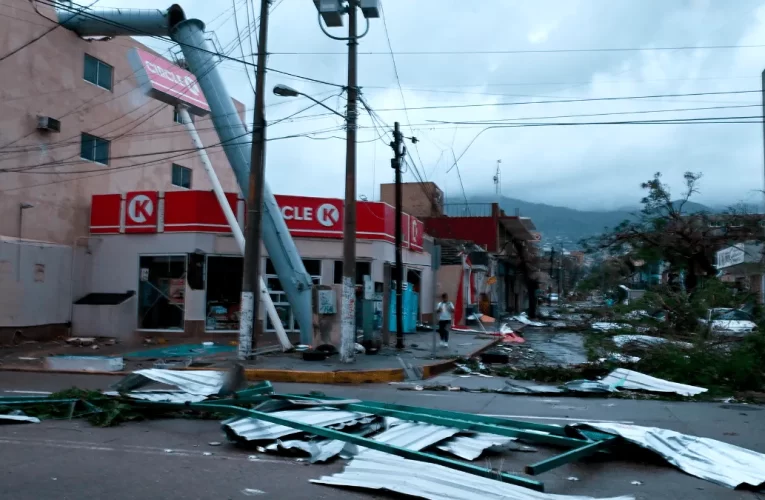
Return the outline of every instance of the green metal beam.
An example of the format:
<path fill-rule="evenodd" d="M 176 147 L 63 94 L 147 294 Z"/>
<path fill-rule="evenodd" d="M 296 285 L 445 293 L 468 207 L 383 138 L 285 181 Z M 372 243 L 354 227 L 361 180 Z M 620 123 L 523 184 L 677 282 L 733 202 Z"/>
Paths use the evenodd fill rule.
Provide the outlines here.
<path fill-rule="evenodd" d="M 492 417 L 485 416 L 468 413 L 404 405 L 385 403 L 373 401 L 362 400 L 360 404 L 381 408 L 397 410 L 413 413 L 465 420 L 494 425 L 545 432 L 553 435 L 568 436 L 562 426 L 546 424 L 540 424 L 504 418 Z M 318 397 L 302 395 L 284 394 L 275 394 L 274 396 L 282 399 L 305 399 L 328 400 L 339 400 L 343 398 L 327 397 Z"/>
<path fill-rule="evenodd" d="M 508 426 L 508 424 L 502 425 L 484 423 L 473 419 L 476 415 L 455 412 L 451 414 L 457 414 L 460 418 L 454 418 L 402 410 L 388 407 L 393 405 L 370 405 L 365 402 L 360 404 L 353 404 L 343 405 L 345 409 L 382 416 L 396 417 L 404 420 L 421 422 L 430 424 L 456 428 L 461 430 L 490 433 L 503 436 L 520 438 L 530 441 L 568 448 L 578 448 L 590 441 L 577 438 L 546 434 L 529 429 L 520 429 Z M 288 395 L 275 395 L 274 397 L 286 399 L 296 399 L 300 396 Z M 304 399 L 322 399 L 303 396 Z"/>
<path fill-rule="evenodd" d="M 558 467 L 578 460 L 585 457 L 606 449 L 612 445 L 615 437 L 611 435 L 608 439 L 591 443 L 576 449 L 570 450 L 566 452 L 525 467 L 525 472 L 530 475 L 537 475 Z"/>
<path fill-rule="evenodd" d="M 238 415 L 285 426 L 315 435 L 351 443 L 363 447 L 417 461 L 432 463 L 479 476 L 525 487 L 538 491 L 543 491 L 545 486 L 541 482 L 509 474 L 422 452 L 391 445 L 360 436 L 332 429 L 312 425 L 283 418 L 276 415 L 224 404 L 201 403 L 193 403 L 189 404 L 175 404 L 180 409 L 204 410 L 208 411 L 212 409 L 222 412 Z M 149 407 L 154 404 L 146 402 Z"/>

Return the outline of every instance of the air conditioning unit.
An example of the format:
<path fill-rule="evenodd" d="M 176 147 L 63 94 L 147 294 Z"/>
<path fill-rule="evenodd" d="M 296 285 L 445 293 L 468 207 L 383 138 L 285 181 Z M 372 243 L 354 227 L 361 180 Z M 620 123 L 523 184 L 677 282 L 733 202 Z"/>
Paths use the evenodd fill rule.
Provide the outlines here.
<path fill-rule="evenodd" d="M 60 121 L 51 117 L 45 116 L 38 116 L 38 121 L 37 130 L 43 130 L 53 132 L 60 132 Z"/>

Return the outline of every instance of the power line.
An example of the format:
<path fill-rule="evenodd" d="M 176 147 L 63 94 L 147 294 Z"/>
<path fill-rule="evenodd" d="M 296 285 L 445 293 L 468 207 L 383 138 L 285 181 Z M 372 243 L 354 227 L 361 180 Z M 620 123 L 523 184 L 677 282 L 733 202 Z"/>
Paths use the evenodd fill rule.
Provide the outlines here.
<path fill-rule="evenodd" d="M 61 25 L 57 24 L 56 25 L 43 32 L 43 33 L 8 53 L 1 57 L 0 58 L 0 62 L 3 61 L 43 38 L 59 27 Z M 96 0 L 88 6 L 83 6 L 78 10 L 80 11 L 73 13 L 72 18 L 79 14 L 86 9 L 91 7 L 101 0 Z"/>
<path fill-rule="evenodd" d="M 82 11 L 80 12 L 74 14 L 98 20 L 103 23 L 122 28 L 135 33 L 135 36 L 147 36 L 162 41 L 172 41 L 165 37 L 154 35 L 136 28 L 119 23 L 91 13 Z M 266 68 L 270 71 L 304 80 L 340 88 L 344 88 L 344 85 L 337 84 L 280 70 L 272 68 Z M 238 59 L 222 53 L 208 50 L 201 47 L 189 46 L 194 49 L 228 60 L 249 66 L 255 67 L 258 65 L 242 59 Z M 37 0 L 52 7 L 57 7 L 72 12 L 72 7 L 57 0 Z M 187 46 L 187 44 L 174 41 L 173 42 L 182 46 Z"/>
<path fill-rule="evenodd" d="M 703 92 L 676 94 L 663 94 L 636 96 L 606 97 L 596 98 L 562 99 L 558 100 L 536 101 L 497 103 L 466 104 L 460 105 L 446 105 L 432 106 L 410 107 L 409 110 L 448 109 L 474 108 L 479 107 L 509 106 L 520 105 L 587 102 L 604 101 L 648 99 L 670 97 L 688 97 L 712 95 L 727 95 L 761 93 L 761 90 L 747 90 L 743 91 L 733 91 Z M 405 109 L 399 108 L 383 108 L 376 111 L 381 112 L 402 111 Z"/>
<path fill-rule="evenodd" d="M 712 110 L 761 107 L 761 104 L 753 104 L 751 105 L 717 106 L 707 107 L 681 108 L 654 110 L 623 111 L 617 112 L 582 114 L 575 114 L 551 116 L 533 117 L 506 118 L 490 120 L 472 121 L 455 121 L 433 120 L 427 120 L 428 122 L 444 124 L 482 124 L 480 125 L 499 123 L 511 121 L 550 119 L 581 117 L 589 117 L 637 114 L 646 114 L 670 112 L 684 112 Z"/>
<path fill-rule="evenodd" d="M 540 49 L 469 50 L 397 51 L 395 55 L 408 56 L 458 55 L 498 55 L 521 54 L 541 54 L 574 53 L 623 52 L 683 51 L 688 50 L 720 50 L 764 48 L 765 44 L 747 44 L 745 45 L 715 45 L 697 46 L 687 45 L 683 46 L 649 47 L 606 48 Z M 341 52 L 331 51 L 292 51 L 288 52 L 272 52 L 271 55 L 345 55 Z M 365 51 L 358 54 L 363 55 L 388 56 L 388 52 L 378 51 Z"/>
<path fill-rule="evenodd" d="M 404 107 L 405 117 L 412 137 L 414 134 L 408 112 L 405 98 L 400 79 L 389 33 L 384 8 L 381 2 L 380 6 L 381 8 L 381 17 L 383 22 L 385 34 L 393 67 L 401 98 Z M 422 161 L 417 143 L 414 141 L 415 150 L 421 165 L 423 165 L 423 175 L 424 173 L 424 164 Z M 413 171 L 417 171 L 417 166 L 412 162 Z"/>

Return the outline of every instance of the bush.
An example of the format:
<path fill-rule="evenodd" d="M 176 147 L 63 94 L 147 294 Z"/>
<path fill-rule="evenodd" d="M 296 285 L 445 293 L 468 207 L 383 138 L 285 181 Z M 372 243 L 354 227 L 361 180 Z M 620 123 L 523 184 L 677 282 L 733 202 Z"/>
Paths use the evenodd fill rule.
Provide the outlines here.
<path fill-rule="evenodd" d="M 645 352 L 642 358 L 635 366 L 636 370 L 665 380 L 708 388 L 712 394 L 740 391 L 761 391 L 765 386 L 765 333 L 755 333 L 734 344 L 723 344 L 708 342 L 701 342 L 690 350 L 669 344 L 655 347 Z"/>

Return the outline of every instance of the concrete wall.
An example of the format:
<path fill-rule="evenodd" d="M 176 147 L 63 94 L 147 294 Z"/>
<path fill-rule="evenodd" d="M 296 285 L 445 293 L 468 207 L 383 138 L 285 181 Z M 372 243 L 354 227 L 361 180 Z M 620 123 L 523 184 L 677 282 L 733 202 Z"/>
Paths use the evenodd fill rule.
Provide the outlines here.
<path fill-rule="evenodd" d="M 70 291 L 71 247 L 35 241 L 0 237 L 0 328 L 63 324 L 69 321 L 71 298 Z"/>
<path fill-rule="evenodd" d="M 192 169 L 192 189 L 212 189 L 197 155 L 176 153 L 193 147 L 184 127 L 173 122 L 173 108 L 145 96 L 139 88 L 126 54 L 135 46 L 153 52 L 128 36 L 102 42 L 90 42 L 63 28 L 57 28 L 2 62 L 0 77 L 0 168 L 21 171 L 25 173 L 3 172 L 0 187 L 0 235 L 18 237 L 18 204 L 29 203 L 35 207 L 25 210 L 22 237 L 71 245 L 77 236 L 87 236 L 91 194 L 118 193 L 136 190 L 180 190 L 171 183 L 171 166 L 173 162 Z M 3 3 L 0 19 L 0 54 L 6 54 L 56 25 L 34 12 L 32 3 L 18 0 Z M 107 166 L 80 159 L 80 138 L 82 131 L 111 141 L 110 162 Z M 84 57 L 86 53 L 113 66 L 113 90 L 106 90 L 84 80 Z M 209 147 L 208 152 L 224 189 L 239 192 L 233 173 L 220 147 Z M 196 123 L 204 145 L 211 146 L 220 142 L 210 120 L 199 118 Z M 38 114 L 61 120 L 61 131 L 57 133 L 36 130 Z M 55 18 L 52 8 L 37 3 L 40 12 L 51 19 Z M 236 103 L 243 117 L 244 105 Z"/>
<path fill-rule="evenodd" d="M 82 337 L 94 337 L 103 336 L 116 338 L 125 341 L 130 341 L 134 331 L 133 325 L 137 307 L 137 299 L 135 295 L 124 302 L 116 305 L 74 305 L 72 315 L 72 335 Z"/>

